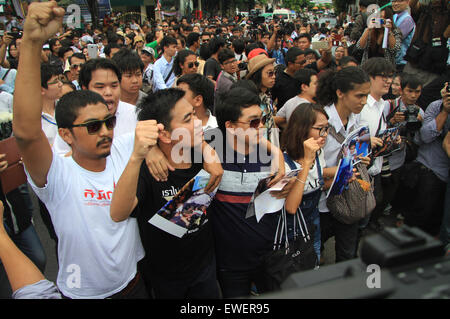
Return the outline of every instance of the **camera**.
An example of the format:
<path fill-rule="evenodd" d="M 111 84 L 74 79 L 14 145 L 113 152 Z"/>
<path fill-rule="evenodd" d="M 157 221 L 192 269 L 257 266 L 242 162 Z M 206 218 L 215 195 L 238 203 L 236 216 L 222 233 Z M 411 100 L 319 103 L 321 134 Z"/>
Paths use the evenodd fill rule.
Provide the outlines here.
<path fill-rule="evenodd" d="M 242 71 L 247 70 L 248 63 L 246 62 L 240 62 L 238 65 L 239 70 Z"/>
<path fill-rule="evenodd" d="M 22 32 L 10 32 L 6 33 L 10 36 L 11 36 L 16 39 L 22 38 Z"/>
<path fill-rule="evenodd" d="M 416 105 L 408 105 L 405 110 L 404 113 L 406 124 L 406 126 L 407 130 L 416 131 L 421 128 L 421 121 L 418 120 L 417 117 L 419 113 L 420 108 Z"/>

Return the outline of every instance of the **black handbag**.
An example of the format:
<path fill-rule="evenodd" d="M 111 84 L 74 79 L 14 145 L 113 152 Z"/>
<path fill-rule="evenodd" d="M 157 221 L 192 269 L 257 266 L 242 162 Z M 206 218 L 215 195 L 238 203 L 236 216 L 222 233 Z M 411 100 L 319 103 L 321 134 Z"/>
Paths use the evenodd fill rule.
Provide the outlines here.
<path fill-rule="evenodd" d="M 266 289 L 269 291 L 281 290 L 281 285 L 291 274 L 302 271 L 313 269 L 317 264 L 317 256 L 314 249 L 313 242 L 313 233 L 310 233 L 300 208 L 298 209 L 294 219 L 294 239 L 290 242 L 289 240 L 286 219 L 286 212 L 283 206 L 278 223 L 274 241 L 273 250 L 266 254 L 262 257 L 263 273 Z M 295 227 L 297 222 L 300 227 Z M 299 233 L 297 233 L 297 228 L 299 228 Z"/>

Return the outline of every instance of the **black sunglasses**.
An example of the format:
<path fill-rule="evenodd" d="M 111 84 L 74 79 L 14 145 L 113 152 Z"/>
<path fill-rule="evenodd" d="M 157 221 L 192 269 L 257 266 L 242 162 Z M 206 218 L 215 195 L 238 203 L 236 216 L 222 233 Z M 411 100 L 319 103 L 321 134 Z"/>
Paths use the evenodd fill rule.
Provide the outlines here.
<path fill-rule="evenodd" d="M 238 121 L 236 122 L 247 124 L 252 128 L 259 128 L 261 122 L 263 125 L 265 124 L 267 119 L 267 115 L 265 115 L 260 118 L 258 118 L 254 119 L 249 122 Z"/>
<path fill-rule="evenodd" d="M 86 127 L 88 132 L 88 134 L 92 135 L 97 133 L 102 127 L 102 126 L 104 122 L 108 130 L 113 130 L 116 124 L 116 116 L 114 115 L 109 117 L 108 117 L 103 120 L 96 120 L 80 124 L 75 124 L 70 127 Z"/>
<path fill-rule="evenodd" d="M 197 68 L 199 66 L 199 62 L 197 61 L 195 62 L 191 62 L 188 64 L 188 68 L 191 68 L 195 65 Z"/>

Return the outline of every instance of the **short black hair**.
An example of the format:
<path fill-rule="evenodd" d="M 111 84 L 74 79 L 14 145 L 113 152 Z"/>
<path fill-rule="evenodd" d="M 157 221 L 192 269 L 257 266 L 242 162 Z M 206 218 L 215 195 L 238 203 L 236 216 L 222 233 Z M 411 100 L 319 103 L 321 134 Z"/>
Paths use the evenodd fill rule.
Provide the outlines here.
<path fill-rule="evenodd" d="M 72 63 L 72 59 L 73 57 L 77 58 L 82 59 L 85 61 L 86 61 L 86 57 L 83 53 L 79 52 L 78 52 L 76 53 L 75 53 L 68 58 L 69 64 L 70 66 Z"/>
<path fill-rule="evenodd" d="M 69 51 L 72 51 L 73 53 L 73 49 L 70 47 L 65 46 L 61 47 L 58 51 L 58 57 L 62 59 L 64 58 L 64 54 Z"/>
<path fill-rule="evenodd" d="M 119 48 L 119 49 L 123 47 L 122 45 L 118 44 L 115 42 L 109 42 L 108 45 L 105 46 L 104 51 L 105 55 L 108 57 L 110 56 L 111 52 L 112 49 L 115 48 Z"/>
<path fill-rule="evenodd" d="M 315 70 L 307 68 L 303 68 L 305 69 L 301 69 L 295 72 L 294 77 L 294 78 L 298 83 L 298 89 L 297 94 L 299 94 L 302 92 L 301 85 L 303 84 L 310 85 L 311 79 L 312 76 L 317 75 L 317 72 Z"/>
<path fill-rule="evenodd" d="M 208 43 L 211 54 L 214 54 L 218 52 L 221 48 L 225 47 L 226 43 L 224 39 L 220 37 L 213 37 Z"/>
<path fill-rule="evenodd" d="M 338 64 L 339 66 L 344 67 L 348 65 L 351 62 L 355 63 L 357 65 L 359 64 L 357 60 L 352 56 L 344 56 L 339 60 Z"/>
<path fill-rule="evenodd" d="M 241 39 L 239 38 L 232 41 L 232 45 L 236 54 L 242 54 L 244 52 L 245 48 L 245 42 Z"/>
<path fill-rule="evenodd" d="M 121 73 L 139 70 L 143 73 L 144 65 L 141 59 L 137 53 L 126 48 L 122 48 L 112 57 L 112 61 L 116 64 L 119 69 Z"/>
<path fill-rule="evenodd" d="M 420 86 L 423 86 L 423 82 L 418 75 L 409 73 L 403 73 L 401 74 L 402 75 L 396 74 L 400 76 L 400 78 L 401 88 L 404 89 L 407 87 L 411 88 L 412 89 L 416 89 Z"/>
<path fill-rule="evenodd" d="M 95 58 L 97 59 L 92 59 L 86 62 L 81 68 L 79 76 L 79 80 L 80 86 L 88 88 L 90 82 L 92 78 L 92 73 L 97 70 L 101 69 L 112 70 L 117 76 L 120 83 L 121 79 L 121 73 L 119 69 L 115 63 L 111 59 L 103 58 Z"/>
<path fill-rule="evenodd" d="M 219 128 L 222 132 L 226 131 L 225 123 L 228 121 L 235 122 L 238 120 L 242 113 L 242 108 L 247 108 L 254 105 L 260 105 L 260 99 L 257 94 L 245 88 L 240 87 L 236 87 L 231 89 L 224 95 L 220 97 L 217 104 L 215 108 L 215 114 Z"/>
<path fill-rule="evenodd" d="M 219 63 L 222 64 L 227 60 L 233 58 L 235 58 L 235 54 L 234 53 L 231 49 L 225 48 L 219 52 L 218 57 Z"/>
<path fill-rule="evenodd" d="M 213 82 L 203 75 L 196 73 L 192 74 L 187 74 L 180 77 L 177 81 L 177 86 L 181 83 L 186 83 L 189 87 L 189 89 L 193 92 L 195 96 L 200 95 L 203 97 L 203 103 L 206 108 L 210 110 L 211 113 L 213 113 L 214 99 L 214 86 Z"/>
<path fill-rule="evenodd" d="M 304 51 L 299 48 L 295 47 L 291 47 L 293 48 L 289 48 L 286 54 L 286 63 L 295 63 L 297 56 L 304 54 L 305 54 Z"/>
<path fill-rule="evenodd" d="M 201 59 L 205 60 L 205 61 L 211 57 L 211 53 L 209 48 L 209 44 L 207 43 L 202 43 L 201 47 L 200 45 L 199 55 L 201 58 Z"/>
<path fill-rule="evenodd" d="M 160 46 L 164 52 L 164 47 L 171 45 L 176 45 L 178 44 L 176 39 L 170 36 L 165 36 L 162 40 L 160 44 Z"/>
<path fill-rule="evenodd" d="M 153 93 L 149 93 L 147 97 L 142 100 L 137 106 L 138 110 L 139 108 L 138 119 L 139 121 L 150 120 L 155 120 L 159 123 L 163 124 L 165 129 L 169 131 L 171 130 L 170 123 L 172 119 L 171 111 L 175 106 L 178 101 L 184 97 L 185 93 L 183 90 L 176 88 L 171 88 L 167 89 L 159 90 Z"/>
<path fill-rule="evenodd" d="M 296 37 L 296 41 L 297 40 L 301 38 L 307 38 L 310 43 L 312 40 L 312 38 L 310 34 L 306 33 L 302 33 L 300 34 Z"/>
<path fill-rule="evenodd" d="M 189 34 L 186 39 L 186 43 L 187 47 L 188 47 L 192 46 L 195 42 L 199 41 L 200 37 L 200 34 L 196 32 L 193 32 Z"/>
<path fill-rule="evenodd" d="M 105 105 L 105 108 L 107 108 L 107 104 L 101 95 L 95 92 L 87 90 L 79 90 L 77 91 L 69 92 L 61 97 L 56 105 L 55 110 L 55 117 L 58 128 L 71 128 L 74 122 L 78 116 L 78 110 L 90 104 L 94 104 L 101 103 Z"/>
<path fill-rule="evenodd" d="M 41 87 L 47 89 L 48 89 L 48 87 L 47 83 L 53 76 L 62 74 L 62 70 L 61 67 L 47 63 L 42 63 L 41 66 Z"/>

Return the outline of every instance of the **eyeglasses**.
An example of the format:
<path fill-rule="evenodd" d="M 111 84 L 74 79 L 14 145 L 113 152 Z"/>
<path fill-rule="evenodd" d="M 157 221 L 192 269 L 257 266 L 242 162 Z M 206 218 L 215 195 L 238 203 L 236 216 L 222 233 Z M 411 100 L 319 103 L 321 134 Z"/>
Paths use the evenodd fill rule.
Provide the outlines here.
<path fill-rule="evenodd" d="M 267 71 L 267 76 L 270 78 L 275 77 L 275 71 L 269 71 L 268 73 Z"/>
<path fill-rule="evenodd" d="M 235 122 L 246 124 L 250 124 L 248 125 L 252 128 L 258 128 L 262 122 L 263 126 L 265 124 L 267 119 L 267 115 L 265 115 L 260 118 L 258 118 L 254 119 L 249 122 L 237 121 Z"/>
<path fill-rule="evenodd" d="M 61 75 L 56 78 L 58 79 L 55 79 L 55 80 L 51 82 L 47 82 L 47 85 L 58 84 L 56 83 L 63 82 L 65 78 L 63 75 Z"/>
<path fill-rule="evenodd" d="M 394 78 L 394 74 L 375 74 L 375 78 L 377 76 L 383 77 L 381 78 L 385 81 L 392 80 Z"/>
<path fill-rule="evenodd" d="M 107 117 L 103 120 L 96 120 L 85 123 L 72 125 L 71 127 L 86 127 L 88 132 L 88 134 L 92 135 L 97 133 L 102 127 L 102 126 L 104 122 L 108 130 L 113 130 L 116 124 L 116 117 L 115 115 Z"/>
<path fill-rule="evenodd" d="M 237 59 L 234 59 L 230 61 L 227 61 L 223 63 L 224 65 L 232 63 L 237 62 Z"/>
<path fill-rule="evenodd" d="M 195 62 L 191 62 L 188 64 L 188 68 L 193 68 L 194 64 L 197 68 L 199 66 L 199 62 L 197 61 Z"/>
<path fill-rule="evenodd" d="M 168 28 L 168 25 L 162 25 L 163 28 Z"/>
<path fill-rule="evenodd" d="M 70 67 L 73 69 L 77 69 L 82 67 L 84 63 L 80 63 L 78 64 L 72 64 Z"/>
<path fill-rule="evenodd" d="M 319 131 L 319 136 L 322 137 L 327 134 L 328 134 L 329 130 L 330 130 L 330 126 L 326 126 L 322 127 L 313 127 L 311 128 L 315 129 Z"/>

